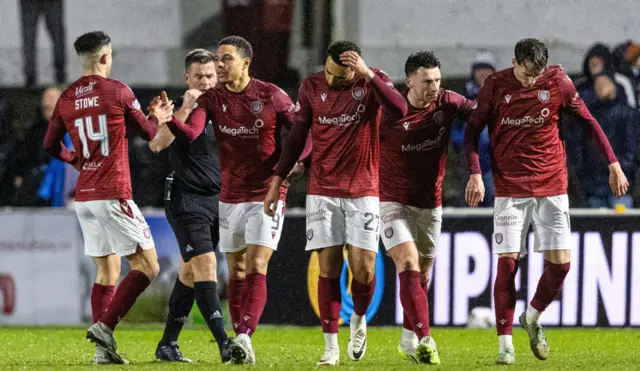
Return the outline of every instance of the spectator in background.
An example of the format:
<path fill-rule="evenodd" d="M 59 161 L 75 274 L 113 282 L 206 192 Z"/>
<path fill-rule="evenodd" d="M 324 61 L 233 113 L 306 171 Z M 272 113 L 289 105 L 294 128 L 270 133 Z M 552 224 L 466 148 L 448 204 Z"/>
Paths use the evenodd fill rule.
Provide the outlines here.
<path fill-rule="evenodd" d="M 475 100 L 482 85 L 487 77 L 496 71 L 496 64 L 495 59 L 492 53 L 485 51 L 481 51 L 475 58 L 471 66 L 471 75 L 465 86 L 464 96 L 469 99 Z M 493 177 L 491 169 L 491 160 L 489 152 L 489 141 L 488 128 L 486 126 L 481 135 L 479 143 L 479 151 L 482 174 L 483 181 L 485 185 L 485 195 L 484 200 L 479 206 L 492 207 L 494 202 L 494 196 Z M 456 157 L 464 156 L 463 144 L 463 140 L 466 123 L 457 121 L 452 128 L 452 146 L 457 155 Z M 460 184 L 464 185 L 468 177 L 466 172 L 462 171 L 460 180 Z M 466 206 L 463 199 L 461 204 L 454 206 Z M 461 170 L 465 166 L 459 166 Z M 462 185 L 460 189 L 465 188 Z"/>
<path fill-rule="evenodd" d="M 10 167 L 13 178 L 12 186 L 13 190 L 10 205 L 16 207 L 39 207 L 52 205 L 50 200 L 44 199 L 38 195 L 40 186 L 44 179 L 47 172 L 47 166 L 52 158 L 43 149 L 44 136 L 47 130 L 48 122 L 54 110 L 62 91 L 59 87 L 54 87 L 45 88 L 42 96 L 40 106 L 38 106 L 36 118 L 23 134 L 15 138 L 15 147 L 14 156 Z"/>
<path fill-rule="evenodd" d="M 594 104 L 599 99 L 593 88 L 594 86 L 594 76 L 605 73 L 610 76 L 616 84 L 617 90 L 616 96 L 618 100 L 625 102 L 635 109 L 637 105 L 636 96 L 632 84 L 628 77 L 616 71 L 614 67 L 614 60 L 613 55 L 607 46 L 600 43 L 595 43 L 587 52 L 583 61 L 583 76 L 575 81 L 576 90 L 577 90 L 587 106 Z"/>
<path fill-rule="evenodd" d="M 26 81 L 26 87 L 31 88 L 36 87 L 36 39 L 38 22 L 40 15 L 44 15 L 47 28 L 51 37 L 53 46 L 54 64 L 56 72 L 55 79 L 58 84 L 66 82 L 66 69 L 65 28 L 63 22 L 63 0 L 20 0 L 22 21 L 23 50 L 24 70 Z"/>
<path fill-rule="evenodd" d="M 630 190 L 638 167 L 637 144 L 637 137 L 640 126 L 640 113 L 632 108 L 617 96 L 619 90 L 611 77 L 605 73 L 593 77 L 595 95 L 598 99 L 588 107 L 594 117 L 599 123 L 610 142 L 624 172 L 630 182 Z M 617 200 L 611 194 L 609 188 L 609 172 L 606 167 L 606 161 L 598 152 L 595 147 L 586 143 L 589 139 L 582 135 L 576 135 L 568 146 L 568 150 L 574 152 L 575 166 L 580 178 L 588 180 L 580 183 L 581 191 L 588 207 L 594 208 L 605 207 L 612 207 L 618 204 L 623 204 L 627 207 L 633 207 L 632 191 Z"/>
<path fill-rule="evenodd" d="M 636 98 L 640 101 L 640 44 L 630 43 L 626 49 L 625 56 L 625 60 L 628 64 L 629 68 L 629 74 L 627 75 L 631 80 L 635 90 Z"/>

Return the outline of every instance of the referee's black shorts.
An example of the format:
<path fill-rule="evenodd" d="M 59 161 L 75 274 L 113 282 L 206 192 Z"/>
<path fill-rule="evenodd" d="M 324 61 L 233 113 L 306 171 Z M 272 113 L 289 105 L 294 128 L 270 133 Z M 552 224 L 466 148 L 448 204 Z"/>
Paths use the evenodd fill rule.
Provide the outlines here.
<path fill-rule="evenodd" d="M 165 211 L 167 219 L 174 232 L 179 245 L 181 255 L 184 262 L 188 262 L 192 257 L 215 251 L 219 241 L 219 196 L 203 196 L 173 191 L 171 200 L 165 201 Z"/>

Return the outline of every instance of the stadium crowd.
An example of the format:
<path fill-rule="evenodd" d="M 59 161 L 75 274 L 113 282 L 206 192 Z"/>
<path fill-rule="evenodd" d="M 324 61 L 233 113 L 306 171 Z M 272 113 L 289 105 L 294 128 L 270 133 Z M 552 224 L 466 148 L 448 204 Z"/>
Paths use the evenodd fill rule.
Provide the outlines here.
<path fill-rule="evenodd" d="M 607 136 L 631 185 L 629 193 L 620 199 L 613 198 L 608 189 L 608 174 L 604 165 L 605 159 L 590 153 L 593 149 L 584 145 L 586 139 L 579 130 L 574 130 L 570 118 L 563 120 L 563 133 L 567 150 L 569 174 L 569 195 L 572 207 L 612 207 L 621 203 L 627 208 L 640 206 L 640 187 L 636 187 L 640 157 L 637 144 L 640 133 L 640 44 L 628 41 L 612 47 L 597 42 L 584 54 L 582 73 L 573 80 L 577 90 Z M 71 166 L 51 158 L 42 148 L 48 120 L 64 87 L 58 85 L 45 88 L 37 105 L 26 104 L 14 95 L 10 98 L 0 90 L 0 207 L 62 207 L 72 200 L 77 173 Z M 167 153 L 153 154 L 146 143 L 135 136 L 128 140 L 134 198 L 140 207 L 162 207 L 164 178 L 170 171 Z M 446 176 L 443 185 L 443 206 L 465 207 L 464 188 L 468 177 L 464 162 L 463 138 L 465 122 L 454 123 Z M 471 99 L 475 99 L 483 82 L 489 75 L 506 66 L 498 66 L 490 52 L 481 51 L 471 63 L 469 79 L 457 89 L 445 80 L 443 86 L 458 92 Z M 482 207 L 493 207 L 491 161 L 488 151 L 489 139 L 486 127 L 480 139 L 480 159 L 486 191 Z M 292 185 L 287 201 L 288 207 L 304 207 L 304 183 Z M 29 87 L 33 87 L 33 81 L 29 80 Z M 295 89 L 290 94 L 295 99 Z M 141 104 L 147 104 L 142 97 Z M 396 82 L 399 87 L 404 82 Z"/>

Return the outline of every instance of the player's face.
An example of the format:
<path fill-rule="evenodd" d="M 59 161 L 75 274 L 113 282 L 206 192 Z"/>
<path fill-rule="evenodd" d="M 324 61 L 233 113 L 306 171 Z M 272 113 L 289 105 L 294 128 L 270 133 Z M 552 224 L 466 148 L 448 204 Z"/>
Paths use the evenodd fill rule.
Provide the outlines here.
<path fill-rule="evenodd" d="M 529 88 L 533 86 L 537 80 L 540 75 L 544 72 L 544 68 L 538 70 L 535 65 L 531 62 L 526 61 L 523 65 L 519 64 L 514 58 L 512 61 L 516 78 L 520 81 L 523 86 Z"/>
<path fill-rule="evenodd" d="M 330 87 L 338 87 L 343 85 L 354 77 L 354 73 L 350 67 L 341 66 L 334 62 L 331 57 L 327 57 L 325 64 L 325 75 L 327 82 Z"/>
<path fill-rule="evenodd" d="M 239 80 L 248 70 L 250 62 L 250 58 L 241 56 L 235 46 L 229 45 L 220 45 L 217 50 L 215 62 L 218 82 L 224 84 Z"/>
<path fill-rule="evenodd" d="M 420 67 L 414 74 L 406 78 L 407 87 L 414 92 L 415 96 L 419 98 L 426 103 L 431 103 L 436 101 L 440 89 L 441 81 L 441 72 L 439 67 L 429 68 Z"/>
<path fill-rule="evenodd" d="M 189 87 L 189 89 L 196 89 L 201 91 L 205 91 L 215 86 L 217 82 L 216 68 L 214 62 L 210 62 L 203 64 L 195 62 L 191 64 L 185 74 L 185 80 Z"/>

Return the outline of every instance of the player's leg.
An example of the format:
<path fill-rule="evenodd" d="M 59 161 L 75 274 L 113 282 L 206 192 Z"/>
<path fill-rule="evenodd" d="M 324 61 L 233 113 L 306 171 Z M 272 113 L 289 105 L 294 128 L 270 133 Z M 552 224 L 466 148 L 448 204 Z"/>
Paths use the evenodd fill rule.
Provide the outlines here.
<path fill-rule="evenodd" d="M 245 238 L 246 246 L 246 269 L 245 274 L 246 286 L 243 299 L 237 338 L 238 343 L 247 350 L 247 363 L 253 364 L 256 360 L 251 341 L 251 337 L 256 329 L 267 301 L 267 270 L 269 261 L 273 253 L 277 248 L 281 234 L 284 218 L 284 204 L 281 200 L 277 206 L 276 214 L 272 217 L 268 217 L 263 211 L 261 202 L 248 202 L 244 204 L 244 212 L 246 216 Z"/>
<path fill-rule="evenodd" d="M 379 201 L 377 197 L 364 197 L 355 199 L 343 199 L 343 206 L 346 216 L 346 224 L 345 237 L 348 248 L 348 260 L 353 276 L 351 286 L 354 309 L 350 323 L 350 338 L 348 346 L 349 357 L 353 360 L 359 360 L 363 358 L 366 352 L 367 341 L 366 328 L 366 311 L 372 299 L 376 283 L 375 276 L 375 263 L 379 244 L 380 212 Z"/>
<path fill-rule="evenodd" d="M 538 206 L 533 215 L 533 219 L 535 234 L 535 251 L 544 253 L 544 270 L 537 287 L 535 294 L 526 311 L 520 317 L 520 322 L 527 331 L 530 339 L 531 350 L 538 359 L 544 360 L 548 358 L 549 352 L 549 346 L 539 321 L 540 316 L 544 311 L 561 293 L 563 284 L 570 267 L 571 250 L 570 241 L 570 223 L 568 199 L 567 195 L 555 196 L 538 198 Z"/>
<path fill-rule="evenodd" d="M 156 252 L 149 228 L 144 218 L 135 204 L 132 200 L 104 200 L 95 210 L 108 235 L 110 243 L 118 255 L 126 256 L 131 268 L 129 272 L 119 285 L 109 306 L 99 322 L 89 328 L 87 336 L 90 340 L 104 346 L 110 357 L 115 361 L 124 361 L 121 356 L 117 353 L 113 330 L 134 304 L 137 299 L 159 273 L 159 266 Z"/>
<path fill-rule="evenodd" d="M 245 286 L 246 269 L 245 230 L 246 223 L 242 204 L 230 204 L 219 201 L 220 227 L 220 248 L 221 252 L 225 253 L 227 266 L 229 274 L 229 283 L 228 290 L 229 310 L 234 331 L 237 335 L 240 324 L 241 312 Z"/>
<path fill-rule="evenodd" d="M 120 274 L 120 258 L 115 254 L 108 241 L 105 231 L 99 221 L 93 213 L 90 206 L 93 202 L 75 202 L 75 208 L 83 235 L 85 246 L 85 254 L 93 257 L 94 263 L 96 267 L 96 277 L 91 294 L 91 303 L 93 318 L 93 323 L 98 322 L 108 307 L 113 297 L 116 284 Z M 96 352 L 94 356 L 94 363 L 99 364 L 110 364 L 112 361 L 101 346 L 96 345 Z"/>
<path fill-rule="evenodd" d="M 380 202 L 381 214 L 381 238 L 389 256 L 393 259 L 400 282 L 400 298 L 404 311 L 404 317 L 402 334 L 398 349 L 399 356 L 419 364 L 416 354 L 416 350 L 419 340 L 414 331 L 414 324 L 422 322 L 416 319 L 417 308 L 423 304 L 421 312 L 425 310 L 426 300 L 423 294 L 420 283 L 420 275 L 418 263 L 418 252 L 413 237 L 416 231 L 417 214 L 407 207 L 397 202 Z"/>
<path fill-rule="evenodd" d="M 315 195 L 306 195 L 306 207 L 307 211 L 306 224 L 307 251 L 317 251 L 319 267 L 318 288 L 318 304 L 320 316 L 320 321 L 325 341 L 325 350 L 316 365 L 329 365 L 334 366 L 338 364 L 340 352 L 338 340 L 338 330 L 342 300 L 340 282 L 340 278 L 344 264 L 345 220 L 344 210 L 341 209 L 341 199 Z"/>
<path fill-rule="evenodd" d="M 516 294 L 515 279 L 518 269 L 518 263 L 521 253 L 525 247 L 528 230 L 531 220 L 531 215 L 535 200 L 531 198 L 496 197 L 494 211 L 494 253 L 499 255 L 496 278 L 494 285 L 494 301 L 497 331 L 499 339 L 499 353 L 498 364 L 515 364 L 515 354 L 512 339 L 513 320 L 516 301 Z"/>
<path fill-rule="evenodd" d="M 235 358 L 244 359 L 246 354 L 229 337 L 225 331 L 221 305 L 217 290 L 217 263 L 214 251 L 219 240 L 219 231 L 217 214 L 218 200 L 210 198 L 193 197 L 191 201 L 194 203 L 194 212 L 187 213 L 179 219 L 180 223 L 185 226 L 187 237 L 187 247 L 183 251 L 183 258 L 193 267 L 194 277 L 194 287 L 197 305 L 218 345 L 223 364 L 232 361 L 232 353 L 236 352 Z"/>
<path fill-rule="evenodd" d="M 158 344 L 155 354 L 157 359 L 161 361 L 172 362 L 191 362 L 191 360 L 184 357 L 179 349 L 178 342 L 179 335 L 189 315 L 195 300 L 195 293 L 193 287 L 193 271 L 191 263 L 184 263 L 184 256 L 180 262 L 178 275 L 169 299 L 169 309 L 164 331 L 162 338 Z M 167 219 L 177 239 L 181 255 L 187 243 L 183 227 L 175 220 L 174 215 L 179 215 L 181 211 L 180 204 L 181 199 L 177 198 L 169 201 L 165 201 L 165 211 Z"/>
<path fill-rule="evenodd" d="M 320 365 L 337 365 L 339 362 L 339 351 L 338 332 L 342 300 L 342 296 L 340 284 L 340 279 L 344 263 L 344 255 L 343 251 L 344 245 L 339 245 L 331 246 L 317 249 L 319 267 L 318 290 L 318 303 L 320 315 L 321 325 L 325 341 L 325 350 L 317 364 Z"/>
<path fill-rule="evenodd" d="M 417 238 L 417 248 L 419 256 L 420 282 L 425 301 L 425 310 L 421 312 L 424 317 L 419 322 L 414 325 L 414 330 L 418 338 L 420 339 L 416 351 L 418 359 L 421 363 L 436 364 L 440 364 L 439 355 L 436 344 L 430 332 L 428 297 L 428 286 L 432 268 L 434 264 L 440 237 L 442 221 L 442 207 L 431 209 L 423 209 L 419 211 L 416 236 Z M 422 330 L 422 335 L 418 330 Z M 422 326 L 417 325 L 421 322 Z"/>

